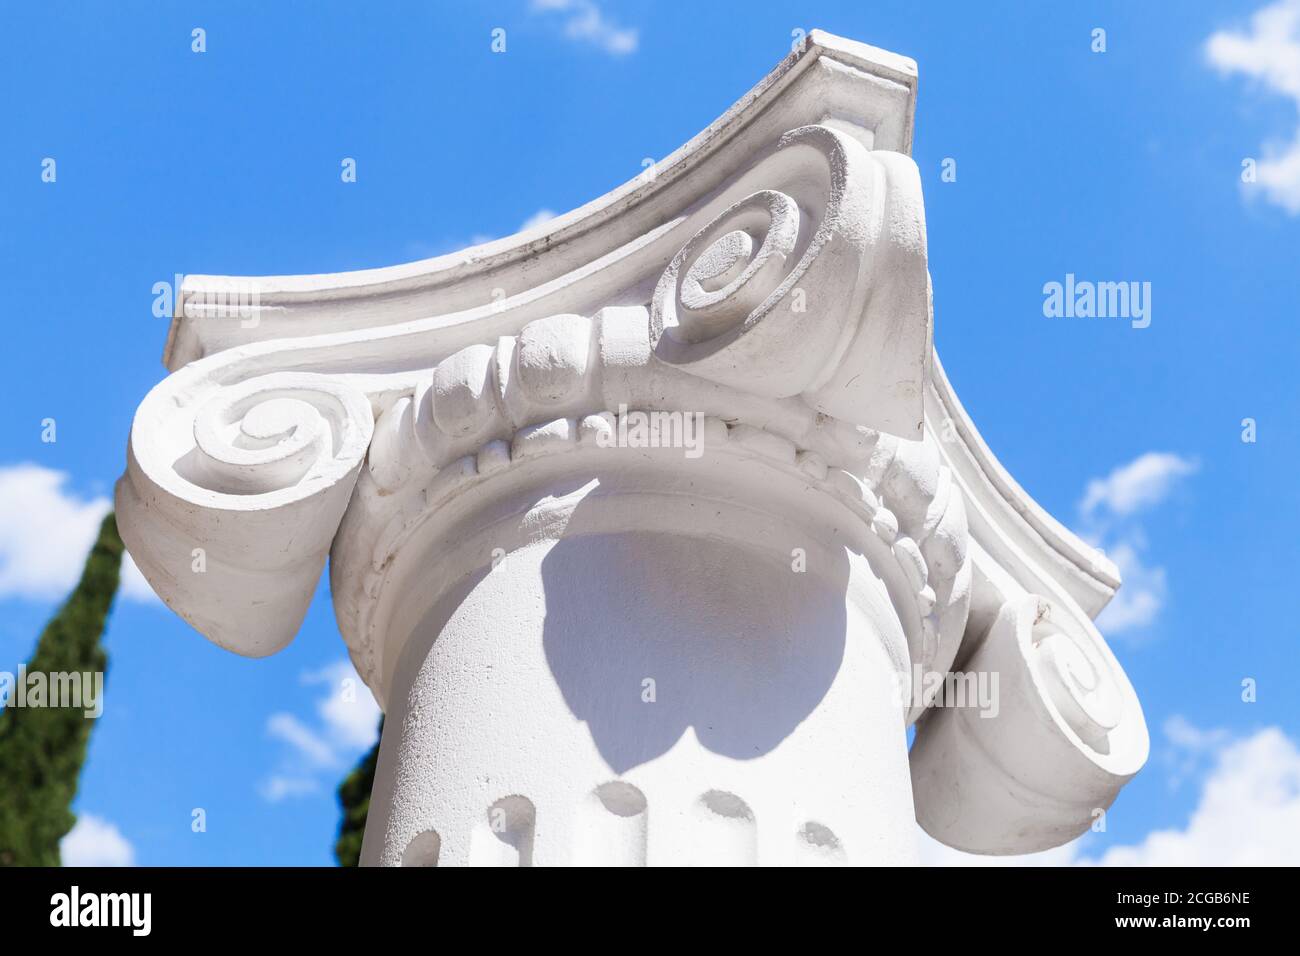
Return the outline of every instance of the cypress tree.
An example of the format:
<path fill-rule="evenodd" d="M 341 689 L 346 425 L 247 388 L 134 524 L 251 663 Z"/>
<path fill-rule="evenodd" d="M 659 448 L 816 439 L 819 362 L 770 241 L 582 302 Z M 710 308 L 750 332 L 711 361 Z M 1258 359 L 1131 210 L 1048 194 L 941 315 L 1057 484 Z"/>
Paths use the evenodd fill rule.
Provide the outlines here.
<path fill-rule="evenodd" d="M 339 786 L 338 795 L 343 812 L 343 818 L 334 850 L 338 865 L 345 867 L 355 867 L 359 865 L 363 837 L 374 780 L 379 750 L 379 740 L 362 758 Z M 383 721 L 381 717 L 379 728 L 382 737 Z"/>
<path fill-rule="evenodd" d="M 59 842 L 72 828 L 76 819 L 71 809 L 94 721 L 86 717 L 82 708 L 45 706 L 20 708 L 10 705 L 0 712 L 0 763 L 5 779 L 0 789 L 0 866 L 59 866 Z M 100 639 L 118 585 L 123 549 L 113 513 L 105 518 L 76 588 L 42 633 L 34 654 L 27 666 L 27 673 L 103 673 L 108 658 Z"/>

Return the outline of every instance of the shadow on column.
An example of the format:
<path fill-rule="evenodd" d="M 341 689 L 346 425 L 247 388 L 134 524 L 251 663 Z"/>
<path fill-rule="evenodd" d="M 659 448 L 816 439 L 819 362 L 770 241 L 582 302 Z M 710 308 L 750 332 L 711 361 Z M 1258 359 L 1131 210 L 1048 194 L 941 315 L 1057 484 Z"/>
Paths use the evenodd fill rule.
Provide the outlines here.
<path fill-rule="evenodd" d="M 733 542 L 649 532 L 569 537 L 556 543 L 541 564 L 546 600 L 544 647 L 548 664 L 572 712 L 586 723 L 601 754 L 618 775 L 668 752 L 689 726 L 710 751 L 739 759 L 753 759 L 774 749 L 820 704 L 840 668 L 845 648 L 848 562 L 843 554 L 836 556 L 837 568 L 798 573 L 775 557 L 801 545 L 792 541 L 788 549 L 766 541 L 764 556 L 744 551 Z"/>

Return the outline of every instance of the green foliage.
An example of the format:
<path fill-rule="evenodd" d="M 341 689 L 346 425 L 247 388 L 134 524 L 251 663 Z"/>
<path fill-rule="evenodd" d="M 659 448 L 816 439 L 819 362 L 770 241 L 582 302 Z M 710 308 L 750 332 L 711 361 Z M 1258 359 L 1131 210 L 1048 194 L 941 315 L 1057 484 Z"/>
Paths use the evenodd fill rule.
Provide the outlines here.
<path fill-rule="evenodd" d="M 76 823 L 71 808 L 94 722 L 80 708 L 60 707 L 20 708 L 8 705 L 0 714 L 0 853 L 0 866 L 59 866 L 59 841 Z M 108 660 L 100 639 L 118 584 L 123 548 L 112 513 L 105 518 L 78 585 L 54 618 L 49 621 L 27 666 L 27 673 L 104 672 Z"/>
<path fill-rule="evenodd" d="M 335 855 L 339 865 L 345 867 L 354 867 L 359 865 L 363 837 L 374 780 L 379 750 L 378 739 L 371 750 L 364 756 L 339 786 L 338 793 L 343 812 L 343 817 L 339 835 L 335 845 Z M 381 717 L 379 730 L 382 737 L 383 722 Z"/>

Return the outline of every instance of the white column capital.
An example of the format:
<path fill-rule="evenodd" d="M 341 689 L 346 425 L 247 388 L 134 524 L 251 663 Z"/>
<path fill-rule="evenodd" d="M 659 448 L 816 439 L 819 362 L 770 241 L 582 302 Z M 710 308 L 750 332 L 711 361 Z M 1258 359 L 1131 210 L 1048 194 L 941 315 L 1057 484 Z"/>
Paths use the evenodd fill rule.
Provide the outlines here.
<path fill-rule="evenodd" d="M 133 424 L 126 474 L 118 485 L 119 526 L 133 557 L 162 599 L 218 645 L 260 657 L 282 648 L 298 630 L 328 554 L 337 619 L 358 670 L 387 709 L 402 649 L 440 598 L 514 549 L 567 536 L 655 532 L 780 549 L 789 542 L 764 520 L 801 524 L 815 553 L 853 551 L 866 559 L 851 572 L 882 582 L 904 641 L 889 654 L 897 673 L 997 666 L 1011 699 L 993 720 L 903 700 L 900 718 L 921 721 L 911 764 L 919 819 L 940 840 L 981 852 L 1025 852 L 1078 834 L 1145 760 L 1146 733 L 1137 697 L 1090 621 L 1119 586 L 1115 567 L 1042 512 L 1000 467 L 954 396 L 934 355 L 922 190 L 910 152 L 917 72 L 911 60 L 815 31 L 759 85 L 686 146 L 603 198 L 528 232 L 436 259 L 350 274 L 249 278 L 190 276 L 182 289 L 165 359 L 172 373 L 144 399 Z M 479 533 L 542 495 L 551 503 L 491 541 Z M 753 523 L 720 506 L 715 520 L 694 504 L 727 499 L 753 512 Z M 604 495 L 637 502 L 619 510 L 569 507 Z M 976 798 L 956 797 L 955 776 L 980 778 Z M 1020 825 L 1024 805 L 1036 806 L 1034 825 Z"/>

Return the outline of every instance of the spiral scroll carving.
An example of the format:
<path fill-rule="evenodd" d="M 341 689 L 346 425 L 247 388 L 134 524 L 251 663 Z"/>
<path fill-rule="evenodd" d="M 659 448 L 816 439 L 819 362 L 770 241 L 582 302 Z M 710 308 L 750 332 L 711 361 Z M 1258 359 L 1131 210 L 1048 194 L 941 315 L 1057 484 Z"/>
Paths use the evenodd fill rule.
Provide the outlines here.
<path fill-rule="evenodd" d="M 1108 662 L 1100 652 L 1096 641 L 1088 637 L 1065 632 L 1045 621 L 1035 626 L 1028 655 L 1031 664 L 1037 671 L 1048 695 L 1066 724 L 1085 742 L 1095 750 L 1105 752 L 1109 749 L 1108 737 L 1120 724 L 1123 713 L 1123 700 L 1119 686 Z"/>
<path fill-rule="evenodd" d="M 345 510 L 372 435 L 373 415 L 368 398 L 343 380 L 293 371 L 269 374 L 226 385 L 205 379 L 203 366 L 192 366 L 159 384 L 140 407 L 133 426 L 127 472 L 117 487 L 117 504 L 123 536 L 137 564 L 160 597 L 216 643 L 243 654 L 260 656 L 281 648 L 296 633 Z"/>
<path fill-rule="evenodd" d="M 813 383 L 856 320 L 851 304 L 859 292 L 859 267 L 872 253 L 867 220 L 879 219 L 879 169 L 863 146 L 824 126 L 808 126 L 788 132 L 753 170 L 755 180 L 771 183 L 734 201 L 699 229 L 676 254 L 656 285 L 651 314 L 651 341 L 659 358 L 713 380 L 777 397 L 796 395 Z"/>
<path fill-rule="evenodd" d="M 799 237 L 800 215 L 797 203 L 785 193 L 761 189 L 733 205 L 698 232 L 677 254 L 665 272 L 656 296 L 656 322 L 671 342 L 690 346 L 718 338 L 731 329 L 757 321 L 769 299 L 782 294 Z"/>
<path fill-rule="evenodd" d="M 347 448 L 358 443 L 360 429 L 369 416 L 368 403 L 338 386 L 320 382 L 288 384 L 285 376 L 272 376 L 220 391 L 197 411 L 193 428 L 194 448 L 177 470 L 192 483 L 219 493 L 238 495 L 262 495 L 294 487 L 310 477 L 323 478 L 338 474 L 356 464 L 347 460 Z"/>
<path fill-rule="evenodd" d="M 918 821 L 933 837 L 971 852 L 1002 852 L 1000 847 L 1015 846 L 1018 852 L 1033 852 L 1059 845 L 1087 831 L 1148 756 L 1149 740 L 1135 692 L 1088 617 L 1071 604 L 1032 594 L 1010 595 L 962 669 L 984 678 L 994 690 L 990 708 L 958 707 L 932 709 L 918 733 L 910 757 Z"/>
<path fill-rule="evenodd" d="M 678 251 L 658 280 L 651 305 L 650 338 L 657 359 L 706 379 L 773 398 L 802 395 L 817 411 L 909 438 L 918 438 L 922 412 L 919 394 L 907 384 L 925 373 L 931 345 L 924 216 L 918 171 L 908 156 L 870 149 L 832 128 L 813 124 L 790 131 L 727 193 L 700 212 L 700 217 L 727 201 Z"/>

